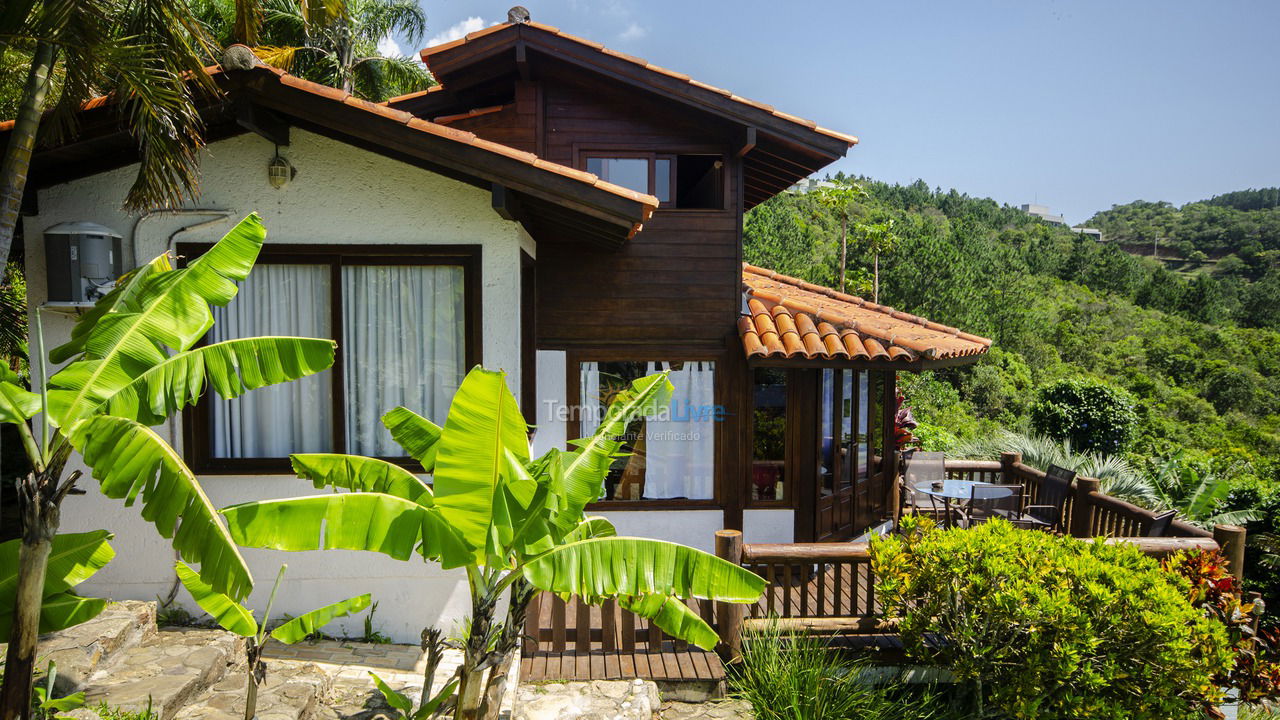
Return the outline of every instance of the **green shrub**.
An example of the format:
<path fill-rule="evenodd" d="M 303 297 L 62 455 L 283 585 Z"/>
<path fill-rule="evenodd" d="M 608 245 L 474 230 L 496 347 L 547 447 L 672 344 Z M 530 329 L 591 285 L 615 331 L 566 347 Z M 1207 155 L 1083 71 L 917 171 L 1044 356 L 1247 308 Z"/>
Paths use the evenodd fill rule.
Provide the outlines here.
<path fill-rule="evenodd" d="M 743 638 L 743 663 L 729 666 L 728 678 L 733 695 L 751 704 L 756 720 L 920 720 L 949 717 L 942 714 L 938 696 L 928 687 L 913 691 L 895 678 L 881 680 L 868 661 L 850 656 L 833 647 L 822 637 L 807 634 L 791 635 L 771 626 L 762 630 L 745 634 Z"/>
<path fill-rule="evenodd" d="M 871 544 L 877 592 L 891 621 L 897 624 L 910 656 L 918 662 L 949 669 L 959 682 L 971 688 L 978 717 L 1114 720 L 1169 720 L 1204 717 L 1198 708 L 1221 695 L 1212 680 L 1232 663 L 1224 628 L 1189 603 L 1187 581 L 1163 570 L 1134 546 L 1108 545 L 1014 528 L 1001 520 L 966 530 L 939 531 L 925 521 L 903 525 L 907 535 L 879 538 Z"/>
<path fill-rule="evenodd" d="M 1036 432 L 1061 440 L 1068 440 L 1075 450 L 1115 454 L 1124 451 L 1132 440 L 1137 430 L 1137 417 L 1134 407 L 1134 401 L 1127 392 L 1100 382 L 1082 379 L 1064 379 L 1043 387 L 1031 409 L 1031 423 Z"/>

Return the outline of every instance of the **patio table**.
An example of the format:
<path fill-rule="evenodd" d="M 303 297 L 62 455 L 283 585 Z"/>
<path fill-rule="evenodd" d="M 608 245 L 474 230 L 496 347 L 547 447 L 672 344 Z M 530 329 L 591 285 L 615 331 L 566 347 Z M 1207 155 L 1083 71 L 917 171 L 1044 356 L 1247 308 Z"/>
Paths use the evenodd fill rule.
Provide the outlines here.
<path fill-rule="evenodd" d="M 995 495 L 988 497 L 1008 497 L 1020 491 L 1020 487 L 1013 485 L 1005 486 L 970 480 L 948 479 L 940 482 L 940 487 L 934 487 L 934 481 L 919 481 L 914 485 L 914 489 L 922 494 L 941 499 L 944 505 L 948 505 L 952 501 L 969 501 L 972 497 L 973 487 L 980 485 L 1006 489 L 1007 493 Z M 944 521 L 947 526 L 952 525 L 951 512 L 945 512 Z"/>

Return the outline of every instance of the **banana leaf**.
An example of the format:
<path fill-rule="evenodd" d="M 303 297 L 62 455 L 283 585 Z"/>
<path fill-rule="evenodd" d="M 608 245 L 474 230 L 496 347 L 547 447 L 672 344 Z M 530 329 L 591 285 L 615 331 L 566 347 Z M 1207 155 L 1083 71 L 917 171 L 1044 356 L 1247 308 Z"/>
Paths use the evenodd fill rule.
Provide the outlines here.
<path fill-rule="evenodd" d="M 154 524 L 163 537 L 172 538 L 174 547 L 185 561 L 200 564 L 200 577 L 218 591 L 237 599 L 245 598 L 252 588 L 252 577 L 236 546 L 196 478 L 175 451 L 150 429 L 132 420 L 101 414 L 78 422 L 69 429 L 67 436 L 73 447 L 82 454 L 103 494 L 114 499 L 123 499 L 129 507 L 141 496 L 143 519 Z"/>
<path fill-rule="evenodd" d="M 446 569 L 468 564 L 473 556 L 473 549 L 464 542 L 436 508 L 427 508 L 405 499 L 377 493 L 353 492 L 244 503 L 223 509 L 235 541 L 243 546 L 291 551 L 334 549 L 376 551 L 399 560 L 409 560 L 416 547 L 427 559 L 438 559 Z"/>
<path fill-rule="evenodd" d="M 524 578 L 539 589 L 588 597 L 663 595 L 684 599 L 693 597 L 740 603 L 756 602 L 763 591 L 766 582 L 757 575 L 713 555 L 676 543 L 632 537 L 605 537 L 580 541 L 557 547 L 527 562 L 523 568 Z"/>
<path fill-rule="evenodd" d="M 168 359 L 168 351 L 186 352 L 213 324 L 210 305 L 226 305 L 237 293 L 237 283 L 248 276 L 267 233 L 258 216 L 251 213 L 214 246 L 184 269 L 170 269 L 167 259 L 156 259 L 145 271 L 132 274 L 123 285 L 99 301 L 94 311 L 80 318 L 69 342 L 50 353 L 53 363 L 80 356 L 50 379 L 50 416 L 53 423 L 63 428 L 84 417 L 138 376 Z"/>
<path fill-rule="evenodd" d="M 312 453 L 308 454 L 295 454 L 291 456 L 292 467 L 299 477 L 310 479 L 317 489 L 329 486 L 353 491 L 378 493 L 395 496 L 426 507 L 435 505 L 431 489 L 412 473 L 393 463 L 378 459 L 352 455 Z"/>
<path fill-rule="evenodd" d="M 39 632 L 53 632 L 81 623 L 97 615 L 105 608 L 106 600 L 95 598 L 84 598 L 71 593 L 71 589 L 93 575 L 113 559 L 115 553 L 107 541 L 112 537 L 105 529 L 91 532 L 60 534 L 54 537 L 46 571 Z M 16 539 L 0 544 L 0 638 L 8 638 L 15 604 L 19 574 L 19 556 L 21 541 Z"/>
<path fill-rule="evenodd" d="M 476 367 L 469 372 L 454 396 L 439 442 L 433 478 L 436 506 L 467 543 L 478 549 L 485 549 L 489 539 L 495 499 L 511 462 L 528 463 L 527 427 L 514 397 L 507 386 L 504 373 Z"/>
<path fill-rule="evenodd" d="M 217 624 L 227 631 L 243 637 L 254 637 L 258 631 L 258 625 L 251 612 L 227 595 L 216 591 L 208 584 L 202 581 L 197 573 L 180 561 L 175 563 L 175 570 L 179 579 L 199 606 L 214 619 Z"/>
<path fill-rule="evenodd" d="M 424 471 L 429 473 L 433 471 L 442 429 L 437 425 L 401 405 L 384 414 L 381 421 L 390 432 L 393 438 L 409 455 L 417 460 L 423 465 Z"/>
<path fill-rule="evenodd" d="M 641 617 L 647 618 L 669 635 L 688 641 L 707 651 L 714 650 L 719 641 L 719 636 L 704 620 L 681 600 L 667 596 L 657 595 L 646 595 L 638 598 L 630 597 L 619 597 L 619 604 L 625 609 Z"/>
<path fill-rule="evenodd" d="M 20 377 L 15 373 L 4 363 L 0 363 L 0 422 L 7 423 L 20 423 L 34 416 L 41 408 L 40 396 L 27 390 L 22 386 Z"/>
<path fill-rule="evenodd" d="M 291 619 L 270 632 L 272 637 L 286 644 L 293 644 L 305 639 L 313 633 L 337 618 L 361 611 L 370 605 L 370 594 L 364 594 L 322 607 Z"/>
<path fill-rule="evenodd" d="M 221 397 L 231 399 L 255 389 L 299 379 L 332 367 L 336 345 L 332 340 L 290 337 L 256 337 L 224 341 L 176 354 L 124 383 L 101 383 L 99 388 L 82 397 L 84 405 L 70 410 L 68 414 L 79 417 L 101 412 L 132 419 L 149 426 L 159 425 L 175 412 L 198 401 L 207 384 Z M 78 375 L 89 376 L 105 361 L 87 360 L 72 364 L 64 376 L 66 382 L 73 385 L 82 382 Z M 69 390 L 50 390 L 50 403 L 56 405 Z"/>

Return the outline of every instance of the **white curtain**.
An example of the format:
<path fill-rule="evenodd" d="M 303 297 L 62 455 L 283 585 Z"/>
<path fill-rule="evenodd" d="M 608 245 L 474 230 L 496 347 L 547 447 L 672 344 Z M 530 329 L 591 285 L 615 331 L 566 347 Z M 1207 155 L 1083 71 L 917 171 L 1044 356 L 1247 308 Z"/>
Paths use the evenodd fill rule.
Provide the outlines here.
<path fill-rule="evenodd" d="M 674 389 L 669 412 L 646 420 L 646 467 L 644 497 L 655 499 L 671 498 L 710 499 L 714 497 L 714 441 L 715 431 L 714 362 L 685 362 L 676 370 L 671 363 L 650 364 L 649 373 L 664 369 L 672 369 L 669 377 Z"/>
<path fill-rule="evenodd" d="M 331 394 L 331 373 L 327 371 L 296 381 L 254 390 L 232 401 L 212 396 L 211 435 L 212 456 L 219 458 L 247 458 L 284 457 L 293 452 L 327 452 L 333 449 L 333 412 Z M 209 337 L 210 342 L 257 336 L 280 335 L 332 338 L 330 307 L 331 296 L 330 269 L 325 265 L 260 264 L 240 287 L 237 297 L 225 307 L 213 309 L 215 323 Z"/>
<path fill-rule="evenodd" d="M 438 424 L 443 424 L 452 398 L 465 373 L 464 269 L 457 266 L 344 266 L 342 271 L 343 289 L 343 339 L 347 453 L 375 456 L 396 456 L 404 453 L 381 423 L 381 415 L 401 404 Z"/>
<path fill-rule="evenodd" d="M 578 413 L 580 421 L 579 437 L 587 437 L 593 434 L 603 418 L 603 409 L 601 401 L 599 364 L 595 362 L 586 362 L 581 364 L 580 379 L 580 393 Z"/>

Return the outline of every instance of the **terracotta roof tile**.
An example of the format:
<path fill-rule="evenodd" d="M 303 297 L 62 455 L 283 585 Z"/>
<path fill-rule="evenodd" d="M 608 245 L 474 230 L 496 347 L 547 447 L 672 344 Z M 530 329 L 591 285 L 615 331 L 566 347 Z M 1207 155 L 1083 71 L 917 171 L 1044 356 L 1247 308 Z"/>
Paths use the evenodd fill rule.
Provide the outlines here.
<path fill-rule="evenodd" d="M 640 66 L 650 71 L 678 79 L 695 87 L 729 97 L 733 101 L 767 112 L 783 120 L 797 124 L 811 131 L 840 140 L 851 146 L 857 144 L 858 138 L 821 127 L 811 121 L 778 111 L 770 105 L 738 96 L 727 90 L 697 81 L 682 73 L 654 65 L 643 59 L 605 47 L 603 44 L 562 32 L 558 28 L 535 22 L 530 22 L 525 25 L 557 36 L 600 52 Z M 505 29 L 515 27 L 512 23 L 503 23 L 471 33 L 457 40 L 426 48 L 420 51 L 420 57 L 429 64 L 430 57 Z M 403 98 L 395 98 L 389 102 L 394 103 Z"/>
<path fill-rule="evenodd" d="M 992 341 L 916 316 L 766 269 L 744 264 L 742 279 L 748 312 L 738 321 L 739 334 L 748 357 L 792 358 L 835 360 L 877 360 L 910 365 L 919 361 L 975 357 L 989 350 Z"/>
<path fill-rule="evenodd" d="M 466 112 L 436 117 L 433 121 L 438 124 L 447 124 L 458 120 L 471 118 L 499 112 L 511 106 L 511 104 L 505 104 L 473 109 Z"/>

